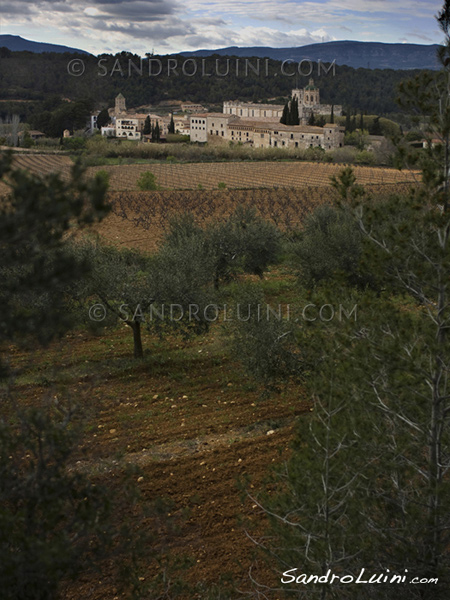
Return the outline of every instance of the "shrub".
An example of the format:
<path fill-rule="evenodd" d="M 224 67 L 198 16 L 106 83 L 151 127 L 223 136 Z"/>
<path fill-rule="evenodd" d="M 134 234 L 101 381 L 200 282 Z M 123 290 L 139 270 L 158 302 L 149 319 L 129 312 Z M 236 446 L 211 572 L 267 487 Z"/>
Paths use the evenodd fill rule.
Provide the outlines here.
<path fill-rule="evenodd" d="M 318 206 L 305 220 L 304 227 L 299 239 L 294 245 L 293 252 L 296 264 L 300 267 L 300 277 L 306 285 L 313 285 L 323 280 L 329 280 L 338 272 L 343 272 L 351 283 L 355 283 L 358 278 L 358 265 L 362 249 L 362 240 L 357 224 L 351 214 L 345 210 L 336 208 L 329 205 Z"/>
<path fill-rule="evenodd" d="M 156 181 L 156 176 L 152 173 L 150 171 L 146 171 L 140 175 L 137 181 L 137 185 L 140 190 L 144 191 L 157 190 L 158 188 Z"/>

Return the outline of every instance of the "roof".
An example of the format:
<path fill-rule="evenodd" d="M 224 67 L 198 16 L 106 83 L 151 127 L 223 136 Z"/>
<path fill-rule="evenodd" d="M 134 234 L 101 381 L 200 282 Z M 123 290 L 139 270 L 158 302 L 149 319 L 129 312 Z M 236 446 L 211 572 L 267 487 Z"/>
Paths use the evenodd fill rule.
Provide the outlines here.
<path fill-rule="evenodd" d="M 260 103 L 249 103 L 237 101 L 225 101 L 224 104 L 230 104 L 238 106 L 242 106 L 248 108 L 254 108 L 270 110 L 283 110 L 285 105 L 266 104 Z"/>

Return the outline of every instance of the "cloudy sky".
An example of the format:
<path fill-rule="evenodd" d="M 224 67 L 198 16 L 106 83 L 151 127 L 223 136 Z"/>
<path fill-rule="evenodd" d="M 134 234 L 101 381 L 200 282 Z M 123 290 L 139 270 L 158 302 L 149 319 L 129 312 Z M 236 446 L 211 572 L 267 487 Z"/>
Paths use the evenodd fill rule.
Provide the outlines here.
<path fill-rule="evenodd" d="M 404 42 L 425 44 L 442 42 L 443 37 L 438 28 L 434 16 L 442 6 L 442 1 L 426 0 L 165 0 L 2 0 L 0 30 L 1 34 L 14 34 L 36 41 L 50 42 L 80 48 L 96 54 L 126 50 L 142 54 L 151 51 L 162 54 L 185 50 L 231 46 L 265 46 L 282 47 L 302 45 L 317 42 L 346 39 L 363 41 Z"/>

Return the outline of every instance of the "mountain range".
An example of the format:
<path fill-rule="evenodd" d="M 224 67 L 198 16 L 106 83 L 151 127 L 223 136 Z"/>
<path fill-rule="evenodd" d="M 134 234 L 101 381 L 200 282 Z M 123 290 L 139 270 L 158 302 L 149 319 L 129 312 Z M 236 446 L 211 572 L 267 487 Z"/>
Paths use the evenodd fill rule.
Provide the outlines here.
<path fill-rule="evenodd" d="M 38 42 L 25 39 L 19 36 L 6 34 L 4 35 L 0 35 L 0 47 L 5 47 L 12 51 L 28 51 L 36 53 L 50 52 L 59 53 L 67 52 L 71 53 L 90 54 L 83 50 L 82 50 L 61 45 Z"/>
<path fill-rule="evenodd" d="M 356 68 L 407 70 L 416 69 L 436 69 L 440 67 L 436 56 L 439 45 L 435 44 L 430 45 L 398 43 L 364 42 L 344 40 L 312 44 L 298 47 L 276 48 L 263 46 L 247 47 L 234 46 L 216 49 L 202 49 L 194 51 L 184 51 L 176 54 L 188 57 L 202 57 L 214 55 L 227 56 L 268 58 L 281 61 L 291 60 L 298 63 L 303 60 L 320 61 L 327 63 L 335 61 L 336 65 L 345 65 Z M 60 45 L 31 41 L 15 35 L 0 35 L 0 47 L 5 47 L 12 51 L 51 52 L 63 53 L 64 52 L 90 54 L 86 51 Z"/>
<path fill-rule="evenodd" d="M 350 41 L 346 40 L 312 44 L 298 47 L 276 48 L 260 46 L 252 47 L 231 47 L 209 50 L 188 51 L 179 53 L 187 57 L 196 56 L 203 57 L 215 54 L 223 56 L 250 57 L 269 58 L 282 61 L 289 60 L 297 62 L 304 60 L 331 62 L 335 61 L 337 65 L 345 65 L 355 68 L 386 69 L 404 70 L 415 69 L 438 69 L 439 65 L 436 56 L 439 45 L 435 44 L 431 45 Z"/>

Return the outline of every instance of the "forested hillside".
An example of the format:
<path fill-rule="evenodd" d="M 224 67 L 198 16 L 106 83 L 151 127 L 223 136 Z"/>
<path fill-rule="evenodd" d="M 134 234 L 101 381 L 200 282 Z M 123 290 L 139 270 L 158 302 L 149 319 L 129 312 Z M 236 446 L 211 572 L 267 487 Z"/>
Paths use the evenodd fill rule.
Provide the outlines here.
<path fill-rule="evenodd" d="M 320 89 L 322 102 L 340 104 L 372 114 L 385 114 L 399 111 L 395 101 L 398 82 L 415 75 L 415 71 L 355 69 L 344 66 L 335 66 L 335 73 L 322 71 L 319 77 L 316 64 L 311 74 L 288 76 L 296 70 L 293 64 L 283 70 L 281 61 L 260 61 L 259 73 L 255 73 L 258 58 L 247 59 L 254 68 L 245 67 L 245 59 L 240 58 L 237 66 L 237 58 L 214 55 L 206 58 L 187 59 L 181 56 L 169 57 L 151 56 L 141 61 L 139 56 L 124 52 L 116 55 L 103 55 L 99 57 L 49 53 L 13 52 L 3 48 L 0 51 L 0 81 L 1 117 L 18 111 L 22 118 L 27 118 L 30 112 L 46 110 L 43 106 L 25 102 L 10 104 L 11 100 L 31 100 L 41 102 L 54 95 L 74 100 L 91 98 L 95 104 L 112 106 L 114 97 L 121 91 L 126 98 L 128 107 L 152 104 L 171 99 L 187 100 L 207 104 L 220 104 L 225 100 L 236 99 L 255 101 L 274 99 L 281 100 L 289 95 L 292 88 L 305 86 L 312 75 Z M 69 73 L 74 60 L 83 61 L 75 75 Z M 168 73 L 168 60 L 173 68 Z M 152 62 L 149 75 L 149 58 Z M 191 76 L 195 67 L 198 72 Z M 142 65 L 142 75 L 139 71 Z"/>

